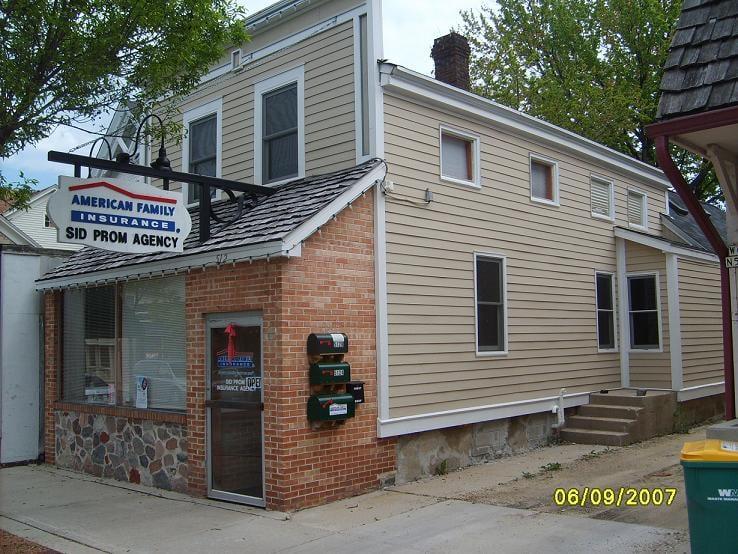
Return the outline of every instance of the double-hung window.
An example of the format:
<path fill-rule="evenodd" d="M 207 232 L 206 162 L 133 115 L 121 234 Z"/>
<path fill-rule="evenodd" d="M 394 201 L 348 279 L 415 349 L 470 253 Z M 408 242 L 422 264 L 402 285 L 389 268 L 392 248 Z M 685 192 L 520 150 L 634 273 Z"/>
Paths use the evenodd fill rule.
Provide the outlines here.
<path fill-rule="evenodd" d="M 255 84 L 255 179 L 258 184 L 276 183 L 293 178 L 304 176 L 304 70 L 302 66 L 285 73 Z"/>
<path fill-rule="evenodd" d="M 220 177 L 221 167 L 221 124 L 222 100 L 219 99 L 185 112 L 183 120 L 184 127 L 186 132 L 182 151 L 183 155 L 182 166 L 184 171 L 191 173 L 208 176 Z M 201 187 L 195 184 L 186 184 L 186 197 L 189 205 L 200 201 Z M 218 189 L 210 188 L 210 198 L 216 198 Z"/>
<path fill-rule="evenodd" d="M 478 354 L 500 353 L 506 351 L 505 282 L 505 259 L 500 257 L 481 255 L 475 255 L 475 287 L 476 309 L 476 348 Z"/>
<path fill-rule="evenodd" d="M 614 293 L 614 283 L 613 275 L 609 273 L 604 273 L 596 272 L 596 298 L 597 330 L 598 350 L 612 350 L 616 349 L 615 328 Z"/>
<path fill-rule="evenodd" d="M 440 132 L 441 168 L 441 178 L 451 182 L 479 187 L 480 183 L 479 158 L 480 156 L 479 137 L 472 134 L 441 126 Z"/>
<path fill-rule="evenodd" d="M 653 274 L 637 275 L 628 276 L 628 289 L 631 350 L 657 350 L 661 349 L 658 289 L 657 275 Z"/>

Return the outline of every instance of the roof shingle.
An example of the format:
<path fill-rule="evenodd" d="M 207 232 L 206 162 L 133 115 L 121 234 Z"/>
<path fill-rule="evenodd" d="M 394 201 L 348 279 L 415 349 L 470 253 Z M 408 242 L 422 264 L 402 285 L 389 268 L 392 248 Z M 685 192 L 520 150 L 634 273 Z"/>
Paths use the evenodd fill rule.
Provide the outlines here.
<path fill-rule="evenodd" d="M 656 119 L 666 119 L 738 104 L 738 89 L 733 88 L 738 82 L 738 0 L 684 0 L 680 15 L 665 64 L 661 85 L 661 96 Z"/>

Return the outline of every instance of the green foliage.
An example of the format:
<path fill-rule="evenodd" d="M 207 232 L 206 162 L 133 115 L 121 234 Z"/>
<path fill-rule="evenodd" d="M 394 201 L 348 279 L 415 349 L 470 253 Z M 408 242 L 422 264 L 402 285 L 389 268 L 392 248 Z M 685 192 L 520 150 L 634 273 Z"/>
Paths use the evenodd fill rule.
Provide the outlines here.
<path fill-rule="evenodd" d="M 536 474 L 527 471 L 523 471 L 522 473 L 522 477 L 525 479 L 531 479 L 535 478 Z"/>
<path fill-rule="evenodd" d="M 548 472 L 557 471 L 561 469 L 561 464 L 557 462 L 551 462 L 541 466 L 541 472 L 543 473 Z"/>
<path fill-rule="evenodd" d="M 463 25 L 460 32 L 468 37 L 472 48 L 471 71 L 474 92 L 562 127 L 648 163 L 655 163 L 654 144 L 646 135 L 645 127 L 655 121 L 663 66 L 669 49 L 673 29 L 680 12 L 682 0 L 497 0 L 497 8 L 484 6 L 478 11 L 462 11 Z M 689 177 L 704 176 L 696 190 L 702 200 L 720 200 L 717 180 L 700 159 L 686 152 L 680 152 L 682 168 Z"/>
<path fill-rule="evenodd" d="M 7 157 L 49 135 L 56 126 L 89 123 L 97 116 L 119 105 L 136 106 L 143 112 L 166 93 L 176 97 L 191 91 L 211 65 L 223 56 L 226 45 L 242 44 L 247 38 L 242 12 L 234 0 L 175 0 L 144 2 L 124 0 L 0 0 L 0 158 Z"/>
<path fill-rule="evenodd" d="M 437 465 L 435 469 L 434 474 L 437 476 L 442 476 L 448 474 L 448 460 L 445 459 Z"/>
<path fill-rule="evenodd" d="M 38 185 L 38 181 L 28 178 L 20 171 L 18 182 L 9 182 L 4 175 L 0 172 L 0 204 L 7 205 L 7 209 L 27 209 L 29 201 L 34 193 L 34 187 Z"/>

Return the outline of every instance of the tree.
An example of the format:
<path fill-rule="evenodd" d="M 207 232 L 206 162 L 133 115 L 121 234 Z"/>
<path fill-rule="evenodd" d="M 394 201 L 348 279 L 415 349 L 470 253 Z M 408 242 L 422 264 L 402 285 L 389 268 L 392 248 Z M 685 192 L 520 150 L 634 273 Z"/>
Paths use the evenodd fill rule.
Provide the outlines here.
<path fill-rule="evenodd" d="M 242 10 L 233 0 L 173 0 L 146 2 L 125 0 L 0 0 L 0 159 L 7 157 L 47 136 L 59 125 L 83 125 L 120 104 L 138 106 L 143 112 L 164 95 L 180 96 L 192 90 L 211 65 L 222 57 L 226 46 L 241 43 L 247 39 Z M 15 188 L 6 181 L 0 183 L 0 198 L 15 198 Z"/>
<path fill-rule="evenodd" d="M 671 41 L 672 32 L 681 9 L 682 0 L 498 0 L 498 8 L 484 6 L 478 11 L 462 12 L 463 24 L 462 33 L 469 38 L 472 49 L 471 72 L 474 92 L 572 131 L 650 164 L 655 164 L 654 143 L 646 136 L 645 127 L 655 121 L 662 71 Z M 701 174 L 706 171 L 697 158 L 684 154 L 684 169 L 691 178 L 702 175 L 700 192 L 706 200 L 719 191 L 716 180 Z"/>

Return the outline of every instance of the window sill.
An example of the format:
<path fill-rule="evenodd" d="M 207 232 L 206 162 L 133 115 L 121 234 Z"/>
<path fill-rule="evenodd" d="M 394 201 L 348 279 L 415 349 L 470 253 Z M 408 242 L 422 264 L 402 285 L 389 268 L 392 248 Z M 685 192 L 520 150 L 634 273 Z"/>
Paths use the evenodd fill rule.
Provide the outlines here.
<path fill-rule="evenodd" d="M 606 216 L 604 215 L 591 212 L 591 214 L 592 218 L 597 219 L 604 221 L 610 222 L 611 223 L 615 223 L 615 218 L 610 216 Z"/>
<path fill-rule="evenodd" d="M 146 420 L 158 422 L 164 422 L 175 423 L 183 425 L 187 425 L 187 414 L 148 409 L 143 409 L 118 406 L 109 406 L 97 404 L 90 404 L 60 401 L 54 402 L 54 410 L 61 411 L 68 411 L 99 415 L 107 415 L 132 419 Z"/>
<path fill-rule="evenodd" d="M 659 347 L 660 348 L 646 349 L 634 349 L 632 348 L 628 350 L 629 354 L 659 354 L 664 352 L 663 348 Z"/>
<path fill-rule="evenodd" d="M 302 175 L 298 175 L 280 180 L 278 181 L 274 181 L 265 183 L 261 183 L 261 186 L 270 187 L 277 187 L 298 180 L 306 178 L 304 172 Z"/>
<path fill-rule="evenodd" d="M 646 226 L 638 225 L 630 223 L 628 224 L 629 228 L 645 232 L 648 232 L 648 230 Z"/>
<path fill-rule="evenodd" d="M 554 201 L 542 198 L 533 197 L 531 196 L 530 198 L 531 202 L 532 202 L 552 207 L 560 207 L 560 202 L 558 201 Z"/>
<path fill-rule="evenodd" d="M 465 187 L 472 188 L 477 190 L 481 189 L 481 183 L 459 179 L 454 178 L 441 175 L 440 178 L 441 181 L 446 183 L 463 186 Z"/>
<path fill-rule="evenodd" d="M 506 350 L 502 351 L 477 351 L 476 353 L 476 357 L 482 357 L 480 358 L 489 357 L 503 357 L 508 355 L 510 353 Z"/>
<path fill-rule="evenodd" d="M 598 348 L 597 351 L 598 354 L 615 354 L 619 353 L 619 349 L 618 348 L 614 348 L 602 349 Z"/>

